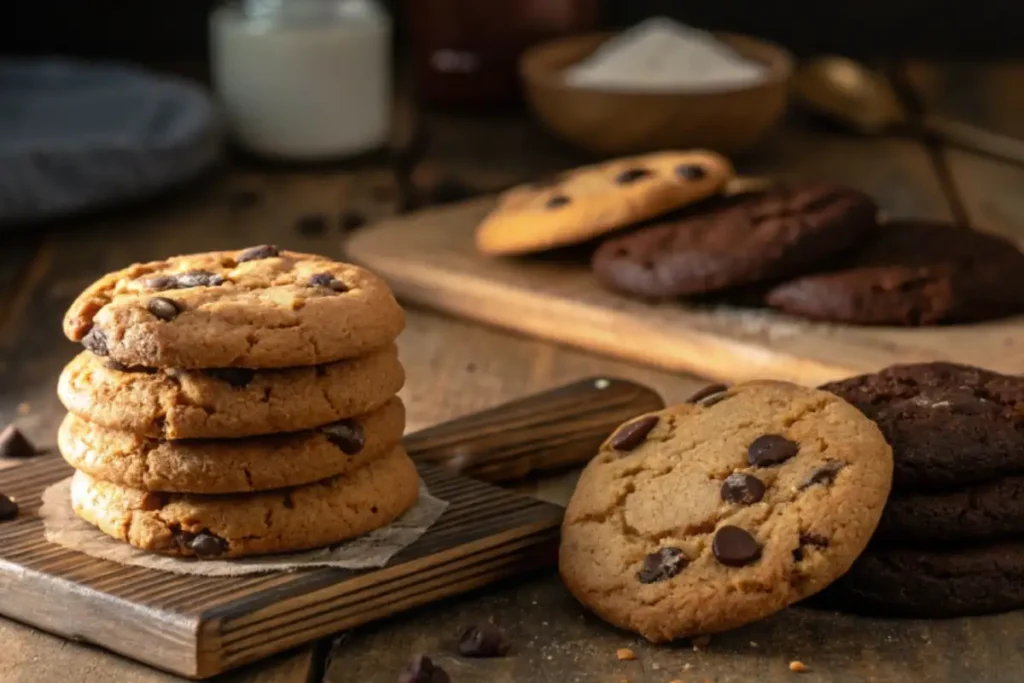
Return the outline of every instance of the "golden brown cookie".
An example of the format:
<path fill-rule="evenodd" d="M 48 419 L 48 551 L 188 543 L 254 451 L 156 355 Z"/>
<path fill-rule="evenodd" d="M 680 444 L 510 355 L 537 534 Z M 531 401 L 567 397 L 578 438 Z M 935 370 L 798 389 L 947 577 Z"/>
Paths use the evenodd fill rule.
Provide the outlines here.
<path fill-rule="evenodd" d="M 500 198 L 497 206 L 477 228 L 476 245 L 481 253 L 499 255 L 531 253 L 584 242 L 622 227 L 657 216 L 713 195 L 720 190 L 733 174 L 731 165 L 727 159 L 711 151 L 668 151 L 614 160 L 573 170 L 551 183 L 519 186 L 508 191 Z"/>
<path fill-rule="evenodd" d="M 309 429 L 375 410 L 397 393 L 404 385 L 404 372 L 394 345 L 390 344 L 360 357 L 317 366 L 259 370 L 232 368 L 205 370 L 131 368 L 84 350 L 63 369 L 58 386 L 58 396 L 69 411 L 99 426 L 156 438 L 176 439 L 197 438 L 234 438 Z"/>
<path fill-rule="evenodd" d="M 155 493 L 96 480 L 81 471 L 74 475 L 71 486 L 72 507 L 77 515 L 109 535 L 142 549 L 163 554 L 214 559 L 296 551 L 334 544 L 388 525 L 416 503 L 420 481 L 414 464 L 400 447 L 348 474 L 300 487 L 246 495 L 208 496 Z"/>
<path fill-rule="evenodd" d="M 845 572 L 865 547 L 877 524 L 892 483 L 892 453 L 877 427 L 852 406 L 832 394 L 787 383 L 765 381 L 742 384 L 687 404 L 642 416 L 617 429 L 586 468 L 567 509 L 562 532 L 559 570 L 572 594 L 606 620 L 657 642 L 722 631 L 762 618 L 820 590 Z"/>

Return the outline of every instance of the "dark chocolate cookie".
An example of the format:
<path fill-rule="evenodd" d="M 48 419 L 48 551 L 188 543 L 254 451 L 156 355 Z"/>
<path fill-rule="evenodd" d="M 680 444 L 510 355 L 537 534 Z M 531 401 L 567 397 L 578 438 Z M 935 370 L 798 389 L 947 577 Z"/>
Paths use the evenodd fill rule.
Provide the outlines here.
<path fill-rule="evenodd" d="M 781 188 L 745 197 L 730 207 L 680 220 L 659 224 L 608 240 L 595 251 L 592 264 L 598 280 L 609 289 L 642 297 L 655 298 L 702 294 L 763 282 L 773 282 L 805 273 L 849 248 L 877 228 L 877 207 L 870 198 L 857 190 L 827 185 L 812 185 L 799 188 Z"/>
<path fill-rule="evenodd" d="M 838 269 L 802 277 L 779 285 L 767 293 L 767 304 L 784 311 L 819 320 L 862 324 L 921 325 L 982 320 L 1024 312 L 1024 255 L 1014 244 L 1000 237 L 950 225 L 927 222 L 898 222 L 885 225 Z"/>
<path fill-rule="evenodd" d="M 895 491 L 950 489 L 1024 471 L 1024 378 L 1007 376 L 968 366 L 937 362 L 922 364 L 893 366 L 875 374 L 863 375 L 822 386 L 853 404 L 879 425 L 894 454 L 894 487 Z"/>
<path fill-rule="evenodd" d="M 946 551 L 910 549 L 870 548 L 856 560 L 848 573 L 827 590 L 822 602 L 845 610 L 876 615 L 914 617 L 947 617 L 1001 612 L 1024 607 L 1024 543 L 1018 541 Z"/>

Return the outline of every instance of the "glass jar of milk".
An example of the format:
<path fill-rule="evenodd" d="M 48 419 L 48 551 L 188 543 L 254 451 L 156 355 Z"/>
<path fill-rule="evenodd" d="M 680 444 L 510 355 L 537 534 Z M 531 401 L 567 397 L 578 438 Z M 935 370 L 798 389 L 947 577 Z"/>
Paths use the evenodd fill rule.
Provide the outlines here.
<path fill-rule="evenodd" d="M 386 10 L 375 0 L 243 0 L 217 8 L 211 16 L 211 55 L 214 86 L 234 140 L 241 146 L 262 156 L 299 161 L 314 161 L 352 156 L 381 147 L 389 134 L 391 105 L 390 20 Z"/>

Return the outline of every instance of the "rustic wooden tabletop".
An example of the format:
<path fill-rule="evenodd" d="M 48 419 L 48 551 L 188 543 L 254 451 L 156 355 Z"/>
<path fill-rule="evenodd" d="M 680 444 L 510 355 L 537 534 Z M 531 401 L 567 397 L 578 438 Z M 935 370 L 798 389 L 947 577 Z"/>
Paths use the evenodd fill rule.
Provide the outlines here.
<path fill-rule="evenodd" d="M 598 622 L 578 608 L 552 572 L 432 606 L 225 675 L 221 680 L 242 683 L 391 682 L 411 654 L 425 651 L 445 666 L 457 683 L 516 681 L 557 682 L 788 681 L 790 659 L 807 663 L 807 681 L 929 681 L 955 683 L 1018 681 L 1024 668 L 1024 614 L 935 622 L 866 620 L 795 608 L 766 621 L 717 638 L 699 652 L 687 644 L 654 648 Z M 460 118 L 434 115 L 420 119 L 427 145 L 410 164 L 371 163 L 343 170 L 281 171 L 236 164 L 166 198 L 131 208 L 6 236 L 0 266 L 0 423 L 16 422 L 36 443 L 52 449 L 62 410 L 54 394 L 58 371 L 77 349 L 60 334 L 60 317 L 73 296 L 100 273 L 137 261 L 178 253 L 265 243 L 339 255 L 345 224 L 384 217 L 415 206 L 493 190 L 584 161 L 544 135 L 523 117 Z M 1024 166 L 929 140 L 911 131 L 878 138 L 858 138 L 798 116 L 752 157 L 738 160 L 741 172 L 797 179 L 824 178 L 868 189 L 891 216 L 954 218 L 1024 241 Z M 409 409 L 409 431 L 587 376 L 616 375 L 649 385 L 673 403 L 704 384 L 699 378 L 658 372 L 412 309 L 399 347 L 409 375 L 403 396 Z M 917 116 L 946 116 L 1002 133 L 1024 135 L 1021 125 L 1024 67 L 909 64 L 891 72 Z M 0 619 L 0 680 L 9 683 L 64 683 L 83 681 L 154 683 L 179 679 L 107 653 Z M 515 645 L 511 657 L 495 660 L 461 660 L 450 653 L 460 627 L 490 620 L 507 628 Z M 574 479 L 571 473 L 521 486 L 525 491 L 555 501 L 566 501 Z M 618 661 L 614 653 L 623 646 L 635 649 L 637 661 Z"/>

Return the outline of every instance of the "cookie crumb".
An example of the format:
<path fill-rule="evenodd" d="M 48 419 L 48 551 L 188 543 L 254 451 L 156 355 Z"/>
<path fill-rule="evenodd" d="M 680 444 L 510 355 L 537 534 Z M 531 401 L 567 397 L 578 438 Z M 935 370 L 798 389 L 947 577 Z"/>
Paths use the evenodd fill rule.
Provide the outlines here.
<path fill-rule="evenodd" d="M 17 414 L 23 416 L 29 414 L 31 411 L 31 405 L 27 402 L 21 402 L 17 407 Z"/>
<path fill-rule="evenodd" d="M 695 651 L 703 649 L 709 646 L 711 641 L 711 636 L 707 635 L 701 635 L 691 639 L 692 646 Z"/>
<path fill-rule="evenodd" d="M 790 671 L 794 672 L 801 673 L 808 671 L 808 667 L 802 662 L 798 660 L 794 660 L 789 663 L 789 667 Z"/>
<path fill-rule="evenodd" d="M 631 661 L 636 659 L 637 657 L 635 653 L 632 649 L 628 648 L 619 648 L 616 652 L 616 656 L 619 661 Z"/>
<path fill-rule="evenodd" d="M 756 648 L 757 646 L 758 648 L 758 643 L 755 641 L 750 641 L 749 643 L 750 647 Z"/>
<path fill-rule="evenodd" d="M 683 668 L 684 671 L 689 671 L 693 667 L 692 663 L 686 662 L 688 663 L 684 663 Z"/>

